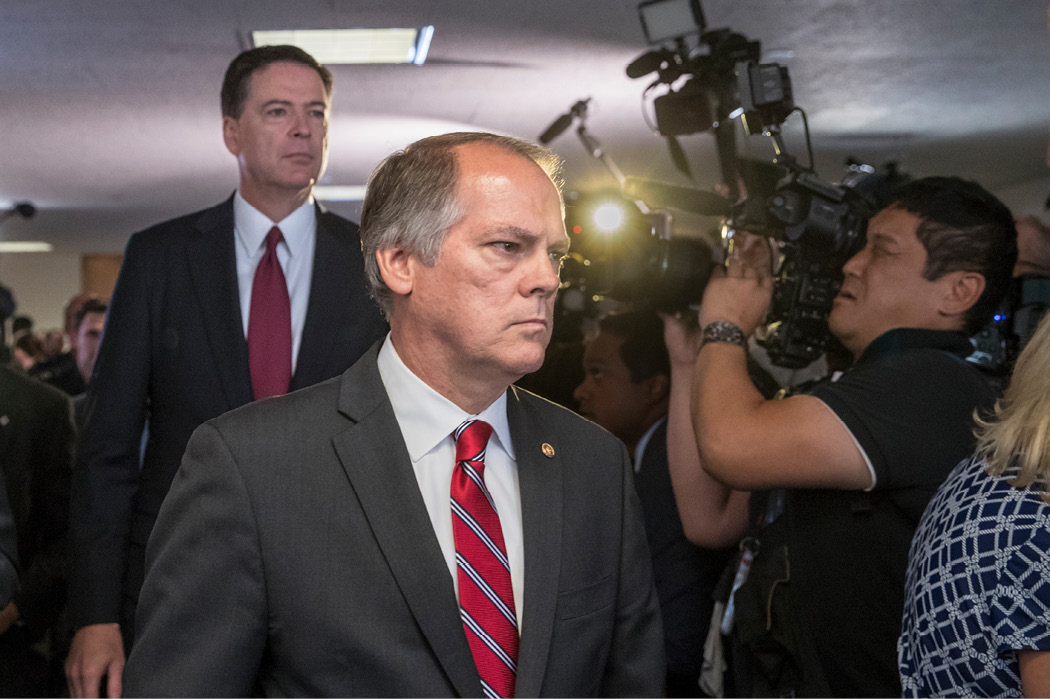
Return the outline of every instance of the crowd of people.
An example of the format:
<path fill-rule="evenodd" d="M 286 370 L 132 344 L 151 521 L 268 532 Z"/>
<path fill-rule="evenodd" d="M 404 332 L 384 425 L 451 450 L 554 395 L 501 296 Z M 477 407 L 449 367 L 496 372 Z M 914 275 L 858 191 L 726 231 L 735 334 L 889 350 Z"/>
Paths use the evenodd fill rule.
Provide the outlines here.
<path fill-rule="evenodd" d="M 956 177 L 927 177 L 902 184 L 868 223 L 865 246 L 847 261 L 828 324 L 849 365 L 802 386 L 756 382 L 754 337 L 772 297 L 774 243 L 741 232 L 696 309 L 672 317 L 632 303 L 597 320 L 585 342 L 549 354 L 561 264 L 568 251 L 559 159 L 543 146 L 481 132 L 425 137 L 382 161 L 369 179 L 360 226 L 324 210 L 310 193 L 325 167 L 332 74 L 299 48 L 276 46 L 247 50 L 230 62 L 221 89 L 222 135 L 238 167 L 238 190 L 217 205 L 133 234 L 111 300 L 80 294 L 68 303 L 63 333 L 38 333 L 22 319 L 12 327 L 10 366 L 0 366 L 0 598 L 0 694 L 14 696 L 456 696 L 1047 696 L 1050 688 L 1050 315 L 1043 319 L 1005 382 L 969 360 L 971 340 L 1002 306 L 1016 276 L 1050 274 L 1050 231 L 1035 218 L 1019 220 L 984 187 Z M 557 377 L 554 386 L 524 378 Z"/>

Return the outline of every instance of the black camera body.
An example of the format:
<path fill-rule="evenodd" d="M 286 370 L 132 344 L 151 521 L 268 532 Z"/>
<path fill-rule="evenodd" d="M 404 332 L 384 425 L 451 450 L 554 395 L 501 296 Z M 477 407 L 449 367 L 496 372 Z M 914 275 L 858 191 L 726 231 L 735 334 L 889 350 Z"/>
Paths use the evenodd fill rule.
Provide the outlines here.
<path fill-rule="evenodd" d="M 830 341 L 827 321 L 842 280 L 842 265 L 865 245 L 867 221 L 882 203 L 873 195 L 887 182 L 884 176 L 870 174 L 861 175 L 838 185 L 827 183 L 809 171 L 791 170 L 767 195 L 759 189 L 761 183 L 748 183 L 749 197 L 727 221 L 723 233 L 723 246 L 730 244 L 733 230 L 743 230 L 779 241 L 779 254 L 773 260 L 774 287 L 771 304 L 767 313 L 765 332 L 758 337 L 774 364 L 790 368 L 803 368 L 824 353 Z"/>
<path fill-rule="evenodd" d="M 991 321 L 975 335 L 970 338 L 974 348 L 967 360 L 993 376 L 1006 377 L 1011 371 L 1018 355 L 1033 335 L 1039 322 L 1050 306 L 1050 277 L 1037 274 L 1024 274 L 1013 279 L 1010 288 Z"/>

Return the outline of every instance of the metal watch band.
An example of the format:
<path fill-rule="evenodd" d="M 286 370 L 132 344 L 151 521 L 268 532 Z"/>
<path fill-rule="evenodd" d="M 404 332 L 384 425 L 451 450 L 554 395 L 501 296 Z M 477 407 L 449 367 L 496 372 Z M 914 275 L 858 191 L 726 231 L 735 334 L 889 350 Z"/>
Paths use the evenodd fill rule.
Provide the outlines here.
<path fill-rule="evenodd" d="M 746 347 L 746 339 L 743 333 L 739 327 L 733 323 L 723 320 L 719 320 L 710 323 L 703 328 L 702 335 L 701 347 L 711 342 L 736 345 L 742 347 Z"/>

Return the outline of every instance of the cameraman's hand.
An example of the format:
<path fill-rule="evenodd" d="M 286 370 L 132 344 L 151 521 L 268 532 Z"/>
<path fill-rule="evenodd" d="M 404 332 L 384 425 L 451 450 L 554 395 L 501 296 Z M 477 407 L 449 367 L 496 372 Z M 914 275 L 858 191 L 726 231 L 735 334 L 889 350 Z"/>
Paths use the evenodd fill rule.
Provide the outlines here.
<path fill-rule="evenodd" d="M 773 288 L 773 279 L 771 275 L 771 252 L 768 239 L 743 232 L 736 232 L 733 249 L 729 257 L 726 271 L 716 270 L 705 290 L 699 316 L 701 328 L 714 321 L 725 320 L 736 324 L 746 336 L 750 336 L 762 321 L 771 300 Z"/>
<path fill-rule="evenodd" d="M 672 367 L 682 366 L 691 371 L 696 359 L 700 344 L 700 334 L 696 329 L 687 327 L 686 320 L 678 317 L 660 313 L 664 326 L 664 340 Z"/>

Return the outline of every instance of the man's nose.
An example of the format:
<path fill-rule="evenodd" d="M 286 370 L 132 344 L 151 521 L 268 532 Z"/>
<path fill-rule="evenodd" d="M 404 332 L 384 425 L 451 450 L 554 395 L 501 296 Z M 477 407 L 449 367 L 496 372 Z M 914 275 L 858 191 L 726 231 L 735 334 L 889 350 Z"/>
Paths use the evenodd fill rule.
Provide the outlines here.
<path fill-rule="evenodd" d="M 845 262 L 842 267 L 842 272 L 844 276 L 858 276 L 863 266 L 867 248 L 863 248 Z"/>
<path fill-rule="evenodd" d="M 574 389 L 573 393 L 573 397 L 577 402 L 582 403 L 586 396 L 586 391 L 585 387 L 587 383 L 588 379 L 585 377 L 583 381 Z"/>
<path fill-rule="evenodd" d="M 309 114 L 301 111 L 295 111 L 292 127 L 292 133 L 294 136 L 307 137 L 311 135 L 312 126 L 311 126 Z"/>
<path fill-rule="evenodd" d="M 550 255 L 545 252 L 535 256 L 535 260 L 530 262 L 528 282 L 530 286 L 529 293 L 538 293 L 544 295 L 551 295 L 556 292 L 560 284 L 559 265 L 553 261 Z"/>

